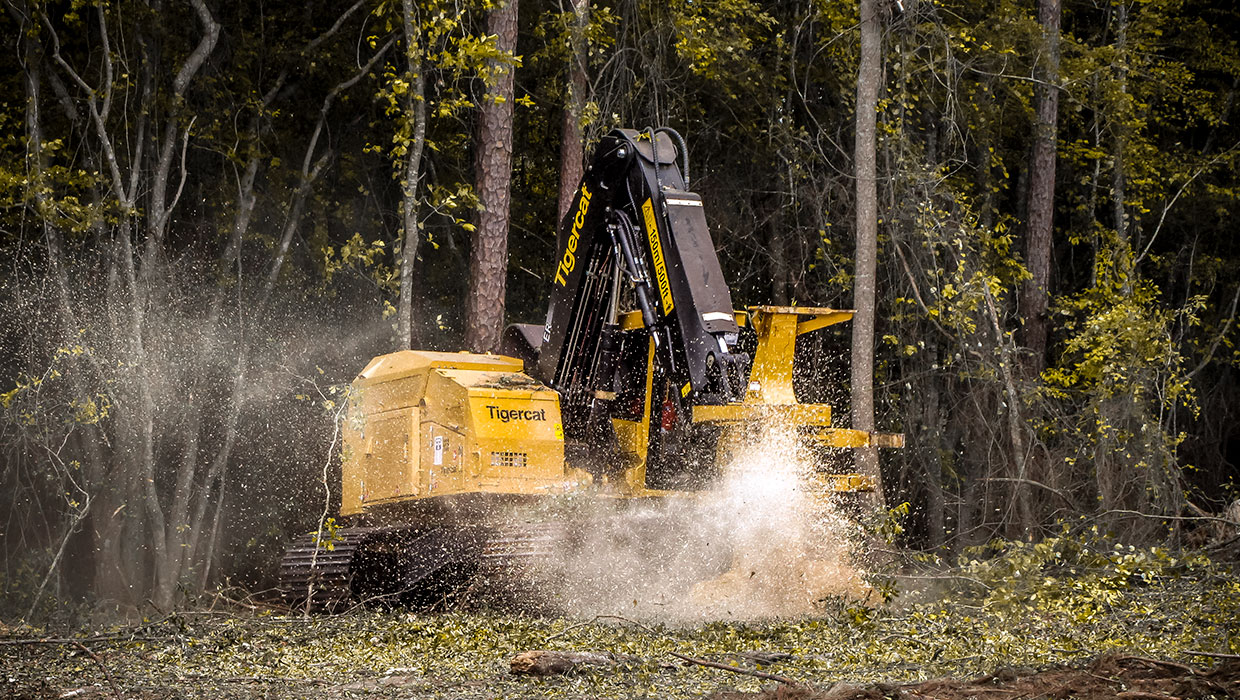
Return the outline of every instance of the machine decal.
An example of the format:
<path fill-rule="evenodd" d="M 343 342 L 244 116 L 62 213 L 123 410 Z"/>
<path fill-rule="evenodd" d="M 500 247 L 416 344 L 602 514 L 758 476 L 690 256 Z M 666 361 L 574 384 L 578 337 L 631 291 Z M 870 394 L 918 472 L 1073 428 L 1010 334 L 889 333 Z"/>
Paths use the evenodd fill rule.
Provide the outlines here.
<path fill-rule="evenodd" d="M 443 464 L 444 440 L 443 436 L 433 436 L 433 464 L 439 466 Z"/>
<path fill-rule="evenodd" d="M 567 275 L 571 273 L 575 266 L 576 259 L 575 255 L 581 230 L 584 224 L 592 194 L 584 183 L 581 189 L 578 207 L 562 258 L 558 266 L 555 279 L 556 283 L 565 287 L 567 283 Z"/>
<path fill-rule="evenodd" d="M 546 417 L 545 413 L 547 409 L 507 409 L 492 405 L 487 405 L 486 407 L 492 420 L 499 420 L 503 423 L 507 423 L 514 420 L 539 421 L 545 421 Z"/>
<path fill-rule="evenodd" d="M 659 238 L 657 225 L 652 200 L 648 198 L 642 206 L 644 222 L 653 257 L 660 296 L 664 315 L 669 315 L 674 308 L 669 279 Z"/>

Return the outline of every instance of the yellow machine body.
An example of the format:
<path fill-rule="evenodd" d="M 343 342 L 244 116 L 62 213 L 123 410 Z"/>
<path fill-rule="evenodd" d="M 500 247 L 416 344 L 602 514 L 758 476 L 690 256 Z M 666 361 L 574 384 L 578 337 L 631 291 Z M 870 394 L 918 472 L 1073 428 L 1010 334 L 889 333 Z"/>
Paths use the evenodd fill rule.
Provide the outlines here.
<path fill-rule="evenodd" d="M 347 525 L 332 532 L 328 548 L 317 531 L 290 545 L 281 561 L 280 586 L 289 600 L 330 611 L 350 598 L 437 601 L 476 573 L 513 591 L 529 589 L 520 578 L 529 562 L 543 561 L 555 547 L 570 541 L 569 531 L 590 524 L 547 516 L 551 508 L 530 519 L 505 520 L 508 504 L 569 505 L 548 497 L 579 493 L 624 500 L 684 493 L 648 488 L 647 470 L 663 404 L 653 392 L 655 347 L 647 346 L 643 401 L 639 420 L 612 419 L 619 449 L 602 456 L 608 463 L 598 470 L 599 455 L 589 455 L 581 466 L 566 461 L 560 394 L 525 373 L 522 359 L 499 355 L 405 351 L 375 357 L 353 382 L 343 434 L 340 513 Z M 743 401 L 691 407 L 693 423 L 715 425 L 715 463 L 724 468 L 764 426 L 777 424 L 813 444 L 829 447 L 901 446 L 902 437 L 832 427 L 830 406 L 798 402 L 791 380 L 797 335 L 850 318 L 852 312 L 796 307 L 755 307 L 735 313 L 739 325 L 753 328 L 758 342 Z M 875 482 L 867 475 L 834 473 L 824 465 L 813 473 L 818 496 L 874 490 Z M 696 588 L 694 595 L 715 597 L 747 578 L 748 565 L 741 552 L 727 574 Z M 629 331 L 641 327 L 640 314 L 623 314 L 620 325 Z"/>
<path fill-rule="evenodd" d="M 375 357 L 353 384 L 350 409 L 345 423 L 342 468 L 342 516 L 359 515 L 379 506 L 463 494 L 548 495 L 576 490 L 593 482 L 589 474 L 565 464 L 559 394 L 524 373 L 522 360 L 499 355 L 405 351 Z M 799 335 L 850 319 L 853 312 L 821 308 L 764 306 L 736 312 L 739 324 L 752 326 L 759 340 L 743 402 L 693 408 L 693 422 L 719 424 L 718 460 L 725 462 L 753 426 L 777 423 L 824 447 L 902 446 L 902 437 L 833 427 L 830 405 L 799 403 L 793 389 L 792 376 L 796 339 Z M 648 496 L 666 493 L 646 488 L 646 466 L 652 415 L 653 346 L 648 353 L 645 400 L 641 421 L 613 420 L 623 464 L 616 476 L 605 477 L 600 490 L 618 496 Z M 821 486 L 830 491 L 866 491 L 875 488 L 871 476 L 823 473 Z M 622 325 L 635 328 L 642 322 L 638 313 L 624 315 Z"/>
<path fill-rule="evenodd" d="M 345 422 L 342 467 L 342 516 L 359 515 L 377 506 L 465 493 L 546 494 L 576 487 L 579 482 L 570 476 L 563 459 L 563 438 L 558 395 L 524 373 L 521 360 L 497 355 L 403 351 L 374 358 L 353 384 L 349 412 Z"/>

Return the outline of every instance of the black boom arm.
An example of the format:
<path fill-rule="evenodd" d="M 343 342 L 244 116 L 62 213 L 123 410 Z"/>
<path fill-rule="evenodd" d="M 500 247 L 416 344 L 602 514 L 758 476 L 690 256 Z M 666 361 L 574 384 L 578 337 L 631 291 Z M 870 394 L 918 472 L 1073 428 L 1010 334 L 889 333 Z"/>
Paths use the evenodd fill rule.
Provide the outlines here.
<path fill-rule="evenodd" d="M 572 438 L 573 424 L 586 425 L 615 398 L 617 361 L 620 350 L 618 318 L 623 308 L 640 310 L 645 332 L 654 340 L 656 369 L 674 390 L 674 400 L 683 407 L 739 401 L 749 359 L 733 351 L 739 333 L 729 294 L 706 222 L 700 197 L 686 188 L 685 177 L 677 163 L 678 145 L 683 152 L 683 140 L 671 129 L 617 130 L 608 133 L 598 144 L 570 208 L 559 229 L 551 300 L 534 374 L 560 393 L 566 406 L 566 429 Z"/>

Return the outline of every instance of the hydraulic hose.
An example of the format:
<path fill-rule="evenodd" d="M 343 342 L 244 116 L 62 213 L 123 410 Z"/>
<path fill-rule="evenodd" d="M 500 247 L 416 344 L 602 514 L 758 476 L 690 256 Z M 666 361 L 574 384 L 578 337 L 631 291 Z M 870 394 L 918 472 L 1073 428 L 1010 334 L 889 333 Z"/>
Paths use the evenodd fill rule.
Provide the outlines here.
<path fill-rule="evenodd" d="M 681 164 L 682 176 L 685 190 L 689 190 L 690 179 L 688 150 L 685 140 L 676 130 L 669 127 L 660 127 L 655 132 L 667 133 L 673 140 L 676 144 L 681 155 Z"/>

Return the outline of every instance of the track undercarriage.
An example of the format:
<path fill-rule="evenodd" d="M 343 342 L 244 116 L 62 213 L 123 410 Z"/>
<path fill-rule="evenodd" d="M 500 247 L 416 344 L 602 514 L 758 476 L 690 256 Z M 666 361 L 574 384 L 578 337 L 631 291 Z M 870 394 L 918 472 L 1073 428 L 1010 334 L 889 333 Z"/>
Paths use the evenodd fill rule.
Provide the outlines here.
<path fill-rule="evenodd" d="M 318 612 L 338 612 L 354 605 L 371 603 L 425 607 L 447 607 L 469 602 L 500 599 L 521 605 L 534 605 L 532 598 L 523 594 L 533 589 L 533 579 L 557 549 L 570 539 L 566 523 L 510 521 L 480 524 L 441 523 L 437 524 L 341 527 L 329 532 L 308 534 L 288 547 L 279 567 L 279 585 L 286 603 Z"/>

